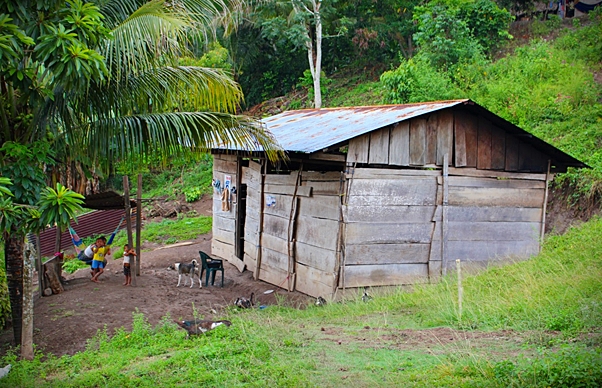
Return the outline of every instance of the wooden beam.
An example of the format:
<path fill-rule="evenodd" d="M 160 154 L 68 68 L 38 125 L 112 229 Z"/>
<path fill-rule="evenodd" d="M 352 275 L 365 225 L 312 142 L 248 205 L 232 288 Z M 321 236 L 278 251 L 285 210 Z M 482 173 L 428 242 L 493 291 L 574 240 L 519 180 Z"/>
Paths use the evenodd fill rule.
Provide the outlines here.
<path fill-rule="evenodd" d="M 537 180 L 546 181 L 546 174 L 530 173 L 519 173 L 498 171 L 484 170 L 479 170 L 472 168 L 457 168 L 449 167 L 449 175 L 469 176 L 474 177 L 488 177 L 492 178 L 513 179 Z"/>
<path fill-rule="evenodd" d="M 268 194 L 279 194 L 292 195 L 295 191 L 295 186 L 274 185 L 265 183 L 264 186 L 264 192 Z M 310 197 L 312 194 L 312 186 L 302 186 L 297 188 L 296 196 L 305 197 Z"/>
<path fill-rule="evenodd" d="M 137 202 L 136 225 L 136 249 L 135 266 L 136 276 L 140 276 L 141 256 L 141 238 L 142 216 L 142 174 L 140 173 L 138 174 L 137 189 Z"/>
<path fill-rule="evenodd" d="M 123 178 L 124 198 L 125 208 L 125 214 L 127 230 L 127 235 L 128 245 L 130 248 L 133 247 L 133 239 L 132 232 L 131 213 L 129 192 L 129 180 L 127 175 L 124 175 Z M 137 278 L 134 267 L 134 271 L 131 271 L 132 277 L 132 286 L 136 287 L 137 283 L 136 278 Z"/>

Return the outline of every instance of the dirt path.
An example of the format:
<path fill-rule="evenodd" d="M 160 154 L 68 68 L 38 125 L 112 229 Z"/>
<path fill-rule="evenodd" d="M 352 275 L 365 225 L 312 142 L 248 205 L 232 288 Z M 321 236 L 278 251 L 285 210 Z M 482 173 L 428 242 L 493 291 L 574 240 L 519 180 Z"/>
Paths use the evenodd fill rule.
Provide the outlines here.
<path fill-rule="evenodd" d="M 34 342 L 39 350 L 57 355 L 72 354 L 85 349 L 86 341 L 106 325 L 109 336 L 113 333 L 115 328 L 124 327 L 131 330 L 132 314 L 137 309 L 144 314 L 152 325 L 156 325 L 167 313 L 174 319 L 193 317 L 193 306 L 201 316 L 209 319 L 223 315 L 222 308 L 232 304 L 239 295 L 249 297 L 252 291 L 258 296 L 258 303 L 268 305 L 277 303 L 276 295 L 280 295 L 287 305 L 302 306 L 311 300 L 308 296 L 295 292 L 291 293 L 261 281 L 254 281 L 250 271 L 241 273 L 232 265 L 225 262 L 224 288 L 220 287 L 221 279 L 218 273 L 215 284 L 199 289 L 197 280 L 194 287 L 176 287 L 178 278 L 177 273 L 167 267 L 174 262 L 189 262 L 193 259 L 199 259 L 198 250 L 210 252 L 211 238 L 210 233 L 191 241 L 191 245 L 181 245 L 162 247 L 149 252 L 142 252 L 141 276 L 137 280 L 137 287 L 123 287 L 122 259 L 114 260 L 109 259 L 109 264 L 99 283 L 91 283 L 89 269 L 80 270 L 67 277 L 68 281 L 64 293 L 42 298 L 35 297 L 34 318 Z M 5 352 L 13 336 L 10 328 L 0 335 L 2 346 L 1 353 Z M 265 290 L 275 290 L 273 294 L 263 295 Z"/>

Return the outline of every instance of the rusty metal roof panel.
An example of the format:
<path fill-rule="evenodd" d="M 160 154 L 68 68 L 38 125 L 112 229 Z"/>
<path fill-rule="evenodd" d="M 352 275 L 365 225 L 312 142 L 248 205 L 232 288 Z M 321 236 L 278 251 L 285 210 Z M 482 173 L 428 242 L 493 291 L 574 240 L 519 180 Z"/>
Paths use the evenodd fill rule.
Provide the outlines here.
<path fill-rule="evenodd" d="M 464 103 L 469 100 L 454 100 L 401 105 L 391 105 L 333 108 L 311 109 L 284 112 L 262 120 L 264 124 L 273 135 L 285 151 L 312 153 L 383 127 L 429 113 Z"/>

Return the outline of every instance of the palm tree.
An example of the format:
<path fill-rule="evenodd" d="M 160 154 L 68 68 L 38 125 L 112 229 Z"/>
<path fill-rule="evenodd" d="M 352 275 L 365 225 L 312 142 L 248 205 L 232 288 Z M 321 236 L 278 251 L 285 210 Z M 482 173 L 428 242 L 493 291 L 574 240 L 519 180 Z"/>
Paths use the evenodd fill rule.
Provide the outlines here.
<path fill-rule="evenodd" d="M 9 140 L 26 146 L 39 139 L 51 139 L 57 160 L 86 159 L 90 166 L 108 166 L 111 161 L 135 152 L 143 159 L 153 155 L 166 157 L 183 152 L 202 151 L 222 145 L 265 150 L 271 160 L 283 155 L 271 137 L 256 121 L 236 114 L 237 108 L 243 97 L 240 87 L 225 73 L 218 70 L 178 65 L 178 58 L 188 53 L 190 45 L 211 36 L 214 20 L 227 20 L 229 4 L 222 0 L 92 0 L 57 0 L 45 2 L 22 0 L 19 7 L 0 4 L 0 147 Z M 24 236 L 25 229 L 12 222 L 13 227 L 4 230 L 6 268 L 15 328 L 20 327 Z M 2 165 L 13 161 L 0 149 Z M 23 191 L 14 179 L 12 188 Z M 31 197 L 26 202 L 33 203 L 38 199 Z"/>
<path fill-rule="evenodd" d="M 158 155 L 165 157 L 192 150 L 205 151 L 213 147 L 223 145 L 267 150 L 268 157 L 275 159 L 282 155 L 269 134 L 255 120 L 235 114 L 243 97 L 240 87 L 223 70 L 179 65 L 178 58 L 189 54 L 189 48 L 197 38 L 210 36 L 210 23 L 227 13 L 227 5 L 220 0 L 184 0 L 167 3 L 161 0 L 144 2 L 133 0 L 114 0 L 100 3 L 100 11 L 105 17 L 105 26 L 109 28 L 111 37 L 98 42 L 97 50 L 105 59 L 107 71 L 105 78 L 91 79 L 85 94 L 75 88 L 62 90 L 45 108 L 45 117 L 60 123 L 58 134 L 67 138 L 71 153 L 84 151 L 95 163 L 113 160 L 133 152 L 143 156 Z"/>

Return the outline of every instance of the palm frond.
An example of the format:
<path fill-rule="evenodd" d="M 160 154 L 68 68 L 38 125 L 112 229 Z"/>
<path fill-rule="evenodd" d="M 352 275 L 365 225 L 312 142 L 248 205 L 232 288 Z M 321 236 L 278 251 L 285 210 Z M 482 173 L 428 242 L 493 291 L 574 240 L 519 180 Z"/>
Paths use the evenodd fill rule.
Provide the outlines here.
<path fill-rule="evenodd" d="M 101 54 L 106 58 L 110 79 L 118 79 L 127 74 L 135 74 L 152 69 L 158 65 L 168 63 L 175 63 L 178 56 L 187 54 L 186 42 L 188 41 L 186 30 L 191 27 L 190 20 L 187 16 L 180 13 L 176 13 L 163 6 L 163 0 L 154 0 L 143 5 L 120 24 L 112 30 L 112 37 L 100 49 Z"/>
<path fill-rule="evenodd" d="M 227 74 L 223 70 L 190 66 L 166 66 L 135 75 L 127 78 L 118 83 L 107 83 L 94 85 L 90 90 L 85 103 L 94 104 L 96 111 L 114 111 L 143 113 L 148 112 L 163 112 L 176 109 L 180 111 L 198 110 L 234 113 L 242 100 L 243 96 L 240 86 Z"/>
<path fill-rule="evenodd" d="M 270 160 L 284 159 L 284 153 L 271 134 L 256 121 L 248 117 L 214 112 L 164 112 L 114 117 L 93 123 L 88 129 L 88 133 L 86 137 L 88 150 L 94 150 L 96 159 L 106 158 L 111 159 L 123 157 L 132 152 L 139 152 L 143 154 L 158 153 L 164 156 L 175 155 L 190 150 L 205 152 L 213 148 L 239 149 L 253 151 L 264 151 Z"/>

